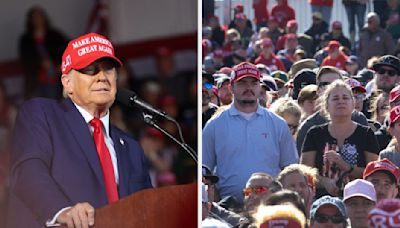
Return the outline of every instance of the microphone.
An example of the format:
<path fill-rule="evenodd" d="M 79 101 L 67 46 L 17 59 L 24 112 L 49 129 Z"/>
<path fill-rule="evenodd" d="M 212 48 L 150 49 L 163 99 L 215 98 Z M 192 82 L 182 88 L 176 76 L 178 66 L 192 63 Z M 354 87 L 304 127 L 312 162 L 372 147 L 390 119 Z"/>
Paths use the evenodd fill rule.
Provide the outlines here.
<path fill-rule="evenodd" d="M 172 119 L 167 114 L 153 107 L 149 104 L 139 98 L 138 97 L 136 93 L 132 91 L 126 89 L 118 88 L 116 96 L 116 100 L 120 102 L 122 104 L 128 106 L 136 106 L 141 108 L 152 113 L 163 117 L 168 119 Z"/>

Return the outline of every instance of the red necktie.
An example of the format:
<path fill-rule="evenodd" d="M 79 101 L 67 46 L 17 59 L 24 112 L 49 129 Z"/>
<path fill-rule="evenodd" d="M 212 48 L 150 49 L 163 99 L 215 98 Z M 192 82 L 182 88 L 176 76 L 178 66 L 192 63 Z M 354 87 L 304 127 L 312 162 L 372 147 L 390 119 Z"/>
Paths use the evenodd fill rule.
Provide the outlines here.
<path fill-rule="evenodd" d="M 111 158 L 110 153 L 105 143 L 103 134 L 102 129 L 103 124 L 102 124 L 101 120 L 95 117 L 89 122 L 94 129 L 93 136 L 96 147 L 98 154 L 102 170 L 109 204 L 118 200 L 118 195 L 117 188 L 113 166 Z"/>

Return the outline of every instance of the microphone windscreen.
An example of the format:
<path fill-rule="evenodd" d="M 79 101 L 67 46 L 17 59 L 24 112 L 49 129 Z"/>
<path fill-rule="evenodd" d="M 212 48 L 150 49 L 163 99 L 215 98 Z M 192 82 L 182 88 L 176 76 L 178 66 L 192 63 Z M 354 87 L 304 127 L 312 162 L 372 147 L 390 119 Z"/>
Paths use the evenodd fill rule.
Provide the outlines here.
<path fill-rule="evenodd" d="M 122 104 L 127 106 L 131 106 L 132 105 L 131 102 L 136 95 L 134 92 L 126 89 L 120 88 L 118 88 L 117 91 L 116 96 L 116 100 Z"/>

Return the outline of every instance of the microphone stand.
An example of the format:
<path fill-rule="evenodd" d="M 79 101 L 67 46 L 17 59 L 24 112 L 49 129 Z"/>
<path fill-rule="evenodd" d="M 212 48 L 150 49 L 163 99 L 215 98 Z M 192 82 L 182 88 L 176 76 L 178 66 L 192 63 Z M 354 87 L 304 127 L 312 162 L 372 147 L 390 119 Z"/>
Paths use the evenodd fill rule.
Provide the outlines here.
<path fill-rule="evenodd" d="M 191 157 L 195 162 L 197 165 L 198 163 L 197 159 L 197 155 L 196 153 L 190 146 L 185 143 L 183 138 L 182 131 L 179 125 L 176 120 L 171 117 L 165 118 L 175 123 L 178 129 L 181 140 L 182 141 L 177 140 L 175 137 L 165 130 L 158 125 L 154 119 L 152 115 L 144 111 L 142 113 L 144 121 L 145 122 L 150 125 L 157 129 L 161 132 L 167 136 L 183 148 Z"/>

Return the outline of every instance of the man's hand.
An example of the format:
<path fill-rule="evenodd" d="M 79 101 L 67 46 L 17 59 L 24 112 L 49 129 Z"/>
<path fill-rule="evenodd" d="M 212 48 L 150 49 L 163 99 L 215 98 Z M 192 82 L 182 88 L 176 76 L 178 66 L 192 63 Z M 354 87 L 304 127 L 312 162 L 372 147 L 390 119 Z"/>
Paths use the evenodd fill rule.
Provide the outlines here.
<path fill-rule="evenodd" d="M 94 216 L 95 210 L 89 203 L 83 202 L 85 203 L 79 203 L 72 207 L 64 211 L 57 217 L 56 221 L 61 224 L 63 225 L 67 225 L 68 228 L 87 228 L 94 225 Z"/>

